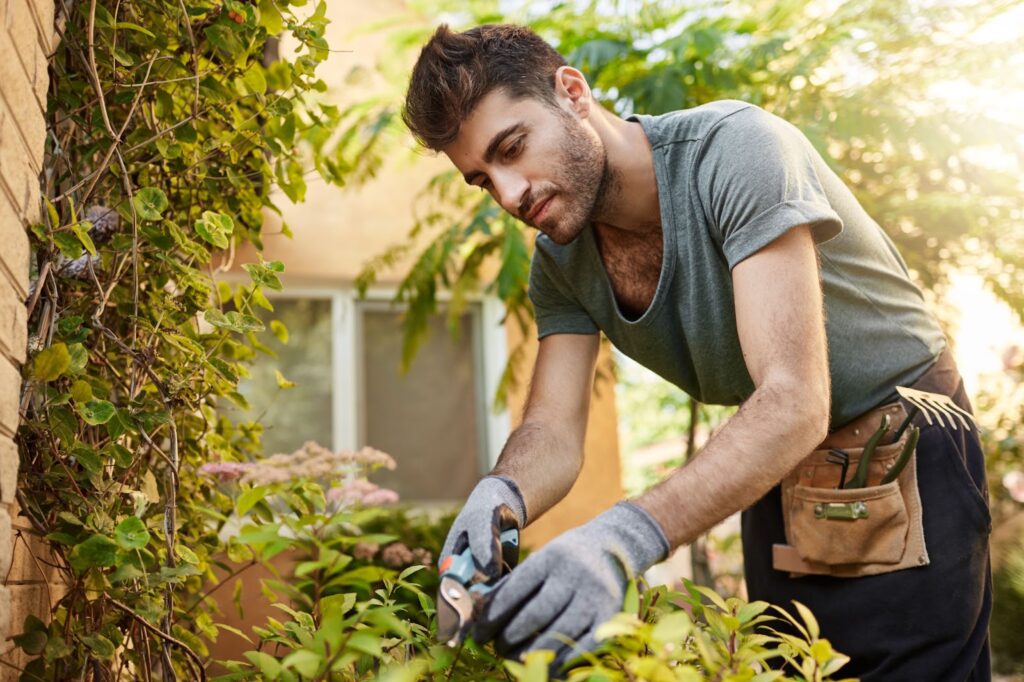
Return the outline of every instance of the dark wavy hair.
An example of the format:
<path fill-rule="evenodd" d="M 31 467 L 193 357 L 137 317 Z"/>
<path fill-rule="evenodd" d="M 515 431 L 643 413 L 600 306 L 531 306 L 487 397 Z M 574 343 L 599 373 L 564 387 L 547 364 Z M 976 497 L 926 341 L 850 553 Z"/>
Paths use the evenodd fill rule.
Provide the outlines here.
<path fill-rule="evenodd" d="M 464 121 L 484 97 L 495 89 L 503 88 L 510 97 L 517 99 L 533 97 L 555 107 L 554 78 L 556 70 L 567 63 L 560 54 L 533 31 L 524 27 L 510 24 L 482 25 L 463 32 L 455 32 L 442 23 L 423 48 L 412 72 L 402 115 L 403 120 L 419 142 L 427 148 L 439 150 L 455 140 Z"/>

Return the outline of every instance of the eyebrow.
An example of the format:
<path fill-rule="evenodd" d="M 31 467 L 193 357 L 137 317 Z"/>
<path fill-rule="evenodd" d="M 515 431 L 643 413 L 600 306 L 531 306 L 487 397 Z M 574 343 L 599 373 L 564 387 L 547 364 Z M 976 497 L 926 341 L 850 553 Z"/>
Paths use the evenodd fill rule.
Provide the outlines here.
<path fill-rule="evenodd" d="M 503 129 L 493 136 L 484 153 L 484 162 L 491 163 L 499 147 L 504 140 L 511 135 L 521 130 L 525 130 L 527 126 L 521 122 L 517 122 Z M 464 173 L 464 179 L 467 184 L 471 184 L 476 177 L 484 174 L 480 171 L 475 170 Z"/>

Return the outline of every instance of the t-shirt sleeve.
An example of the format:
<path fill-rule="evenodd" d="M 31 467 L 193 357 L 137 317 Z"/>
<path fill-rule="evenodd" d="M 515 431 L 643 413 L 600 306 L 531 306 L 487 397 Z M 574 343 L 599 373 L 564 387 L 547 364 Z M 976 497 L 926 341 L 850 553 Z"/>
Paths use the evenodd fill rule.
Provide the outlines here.
<path fill-rule="evenodd" d="M 797 225 L 809 225 L 815 242 L 822 243 L 842 232 L 842 221 L 829 203 L 818 174 L 820 169 L 825 170 L 824 162 L 804 135 L 792 125 L 758 107 L 750 106 L 735 112 L 718 123 L 705 140 L 697 170 L 699 196 L 713 228 L 717 228 L 729 270 Z"/>
<path fill-rule="evenodd" d="M 531 264 L 528 294 L 534 308 L 539 340 L 551 334 L 563 333 L 578 334 L 590 334 L 597 333 L 599 329 L 592 319 L 575 298 L 565 291 L 567 287 L 564 283 L 556 284 L 560 277 L 555 262 L 544 254 L 539 244 L 534 253 Z"/>

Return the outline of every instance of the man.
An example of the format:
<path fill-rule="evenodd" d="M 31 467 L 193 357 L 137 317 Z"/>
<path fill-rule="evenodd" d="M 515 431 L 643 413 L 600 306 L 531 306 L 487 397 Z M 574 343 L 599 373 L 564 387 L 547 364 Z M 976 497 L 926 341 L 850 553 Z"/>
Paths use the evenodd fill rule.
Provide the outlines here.
<path fill-rule="evenodd" d="M 423 145 L 446 154 L 468 183 L 489 192 L 506 211 L 539 230 L 528 292 L 535 307 L 540 345 L 522 425 L 511 435 L 493 472 L 477 485 L 452 528 L 441 558 L 469 546 L 483 569 L 494 576 L 500 556 L 496 539 L 501 516 L 511 514 L 520 527 L 541 515 L 569 491 L 579 472 L 600 330 L 620 349 L 703 402 L 741 405 L 738 411 L 691 462 L 639 497 L 619 504 L 536 551 L 501 583 L 472 634 L 508 656 L 543 648 L 558 650 L 557 664 L 595 645 L 594 629 L 621 607 L 626 581 L 741 509 L 749 596 L 785 605 L 795 598 L 811 607 L 834 646 L 853 658 L 844 674 L 887 680 L 980 679 L 988 678 L 988 518 L 982 457 L 975 432 L 917 419 L 922 428 L 916 456 L 897 482 L 879 484 L 907 438 L 886 446 L 884 462 L 864 494 L 813 481 L 838 475 L 839 467 L 811 462 L 812 450 L 839 446 L 852 463 L 883 414 L 904 415 L 894 389 L 900 386 L 943 392 L 970 410 L 942 336 L 893 245 L 797 129 L 756 107 L 728 100 L 658 117 L 620 118 L 598 105 L 583 76 L 529 29 L 501 24 L 457 33 L 442 25 L 423 50 L 412 75 L 403 118 Z M 800 510 L 807 493 L 827 495 L 813 504 L 820 517 Z M 792 475 L 811 476 L 803 487 L 784 484 Z"/>

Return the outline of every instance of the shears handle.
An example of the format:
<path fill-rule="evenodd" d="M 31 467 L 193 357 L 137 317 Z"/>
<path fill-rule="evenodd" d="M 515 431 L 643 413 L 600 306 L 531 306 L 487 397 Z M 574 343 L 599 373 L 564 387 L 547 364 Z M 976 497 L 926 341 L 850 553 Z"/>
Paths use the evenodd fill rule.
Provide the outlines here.
<path fill-rule="evenodd" d="M 469 586 L 472 581 L 477 568 L 471 551 L 468 546 L 464 551 L 457 555 L 450 555 L 443 560 L 439 568 L 441 577 L 450 577 L 461 584 Z M 501 532 L 500 536 L 503 564 L 510 564 L 510 557 L 517 557 L 519 545 L 519 531 L 516 527 Z M 492 586 L 478 581 L 469 588 L 472 591 L 483 593 L 489 592 Z"/>

